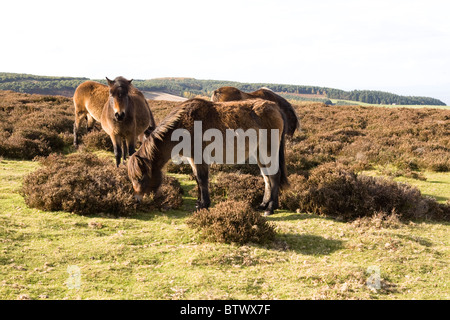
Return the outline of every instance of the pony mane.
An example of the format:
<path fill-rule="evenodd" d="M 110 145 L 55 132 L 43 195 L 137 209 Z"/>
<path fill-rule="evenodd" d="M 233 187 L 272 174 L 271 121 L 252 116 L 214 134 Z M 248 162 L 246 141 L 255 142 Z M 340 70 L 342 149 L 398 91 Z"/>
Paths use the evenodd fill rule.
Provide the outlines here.
<path fill-rule="evenodd" d="M 142 156 L 148 159 L 152 160 L 157 153 L 155 140 L 159 140 L 162 141 L 167 134 L 177 126 L 180 120 L 184 116 L 188 113 L 188 111 L 200 104 L 209 103 L 213 104 L 208 101 L 201 99 L 195 98 L 186 101 L 182 103 L 171 112 L 162 121 L 155 129 L 141 147 L 142 151 Z"/>

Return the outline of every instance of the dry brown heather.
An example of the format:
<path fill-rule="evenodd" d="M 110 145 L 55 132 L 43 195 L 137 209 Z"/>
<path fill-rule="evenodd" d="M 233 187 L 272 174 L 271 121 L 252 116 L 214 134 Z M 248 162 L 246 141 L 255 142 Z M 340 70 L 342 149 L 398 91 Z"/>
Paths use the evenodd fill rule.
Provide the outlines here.
<path fill-rule="evenodd" d="M 37 156 L 46 156 L 53 152 L 61 152 L 65 146 L 70 144 L 71 137 L 71 133 L 73 126 L 73 108 L 71 99 L 56 96 L 29 95 L 8 91 L 0 91 L 0 156 L 11 158 L 26 159 L 31 159 Z"/>
<path fill-rule="evenodd" d="M 275 229 L 273 225 L 269 223 L 266 219 L 253 209 L 248 202 L 227 200 L 219 203 L 209 210 L 203 209 L 196 211 L 187 221 L 188 225 L 198 230 L 206 240 L 217 242 L 244 244 L 249 242 L 258 243 L 264 243 L 274 239 L 275 235 Z"/>
<path fill-rule="evenodd" d="M 301 128 L 287 144 L 286 149 L 287 166 L 290 173 L 301 173 L 326 162 L 338 161 L 355 168 L 367 168 L 373 165 L 392 165 L 408 173 L 423 169 L 435 171 L 450 171 L 450 110 L 393 108 L 349 106 L 329 106 L 319 103 L 305 103 L 293 104 L 301 120 Z M 37 155 L 47 155 L 53 152 L 60 152 L 72 143 L 73 117 L 73 105 L 71 99 L 57 96 L 28 95 L 9 91 L 0 91 L 0 156 L 23 159 L 31 159 Z M 160 122 L 179 102 L 148 100 L 156 121 Z M 94 132 L 85 137 L 87 149 L 105 148 L 109 149 L 110 145 L 103 132 Z M 241 170 L 257 175 L 258 170 L 248 169 L 242 166 Z M 224 166 L 217 166 L 218 171 L 234 171 Z M 172 166 L 173 172 L 178 169 Z"/>
<path fill-rule="evenodd" d="M 41 159 L 41 168 L 25 177 L 21 191 L 28 206 L 48 211 L 56 211 L 60 210 L 85 215 L 92 215 L 101 213 L 124 216 L 131 215 L 137 211 L 148 211 L 160 209 L 176 209 L 182 205 L 182 190 L 178 181 L 171 177 L 164 177 L 163 183 L 161 187 L 161 193 L 153 197 L 146 197 L 139 205 L 134 198 L 132 187 L 127 174 L 126 166 L 115 167 L 110 159 L 102 159 L 90 153 L 81 152 L 66 156 L 53 154 Z"/>
<path fill-rule="evenodd" d="M 399 169 L 408 170 L 428 169 L 434 171 L 450 171 L 450 110 L 393 108 L 350 106 L 328 106 L 318 103 L 305 103 L 296 105 L 296 109 L 301 121 L 302 132 L 297 132 L 292 140 L 287 142 L 287 160 L 288 170 L 292 173 L 296 173 L 313 168 L 319 164 L 337 160 L 345 164 L 361 168 L 368 167 L 372 165 L 393 165 Z"/>

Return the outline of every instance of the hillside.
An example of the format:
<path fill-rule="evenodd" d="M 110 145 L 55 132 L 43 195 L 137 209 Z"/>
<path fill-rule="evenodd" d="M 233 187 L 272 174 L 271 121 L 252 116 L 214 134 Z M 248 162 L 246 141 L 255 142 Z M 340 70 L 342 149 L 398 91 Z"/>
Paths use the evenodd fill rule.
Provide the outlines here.
<path fill-rule="evenodd" d="M 181 102 L 187 100 L 187 98 L 181 97 L 176 95 L 168 94 L 170 93 L 159 92 L 151 91 L 153 92 L 147 91 L 143 91 L 143 93 L 146 98 L 147 99 L 151 100 L 170 101 Z"/>
<path fill-rule="evenodd" d="M 372 104 L 393 105 L 425 105 L 442 106 L 446 104 L 438 99 L 427 97 L 403 96 L 387 92 L 368 90 L 358 90 L 348 91 L 332 88 L 313 86 L 261 83 L 244 83 L 232 81 L 210 80 L 200 80 L 192 78 L 159 78 L 155 79 L 141 80 L 135 79 L 134 83 L 140 90 L 154 92 L 162 92 L 182 97 L 189 98 L 197 96 L 210 96 L 213 90 L 223 86 L 233 86 L 247 92 L 254 91 L 262 87 L 266 87 L 290 100 L 303 101 L 313 101 L 322 102 L 330 105 L 341 103 L 337 102 L 333 103 L 330 99 L 352 101 Z M 0 90 L 10 90 L 18 92 L 71 96 L 78 85 L 89 79 L 85 78 L 39 76 L 26 74 L 0 73 Z M 106 84 L 104 79 L 95 80 Z"/>

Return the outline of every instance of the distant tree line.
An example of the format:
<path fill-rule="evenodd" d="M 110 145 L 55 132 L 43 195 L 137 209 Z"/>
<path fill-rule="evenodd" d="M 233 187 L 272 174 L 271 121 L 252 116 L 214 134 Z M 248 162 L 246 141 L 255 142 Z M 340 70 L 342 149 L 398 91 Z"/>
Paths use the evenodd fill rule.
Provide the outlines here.
<path fill-rule="evenodd" d="M 243 91 L 248 92 L 255 91 L 263 87 L 268 88 L 275 92 L 279 93 L 288 99 L 297 100 L 320 101 L 328 104 L 332 104 L 329 99 L 347 100 L 375 104 L 419 105 L 446 105 L 441 101 L 434 98 L 410 96 L 402 96 L 386 92 L 366 90 L 359 90 L 347 91 L 325 87 L 259 83 L 244 83 L 229 81 L 205 80 L 199 80 L 191 78 L 159 78 L 161 79 L 141 80 L 135 80 L 135 85 L 142 90 L 155 91 L 162 91 L 189 98 L 199 95 L 210 96 L 215 89 L 224 86 L 233 86 Z M 315 95 L 318 97 L 302 97 L 301 94 Z"/>
<path fill-rule="evenodd" d="M 255 91 L 263 87 L 268 88 L 275 92 L 279 93 L 287 99 L 297 100 L 320 101 L 328 104 L 332 104 L 330 99 L 347 100 L 375 104 L 420 105 L 446 105 L 442 101 L 428 97 L 402 96 L 382 91 L 360 90 L 347 91 L 324 87 L 281 84 L 257 83 L 245 83 L 230 81 L 208 80 L 200 80 L 192 78 L 156 78 L 158 79 L 143 80 L 135 79 L 133 82 L 136 87 L 144 91 L 160 91 L 190 98 L 197 96 L 210 96 L 215 89 L 224 86 L 233 86 L 243 91 L 248 92 Z M 25 74 L 5 73 L 0 73 L 0 90 L 11 90 L 19 92 L 32 93 L 55 94 L 72 95 L 78 85 L 89 79 L 85 78 L 39 76 Z M 94 80 L 105 84 L 105 79 Z M 316 97 L 309 96 L 305 97 L 300 95 L 315 95 Z"/>
<path fill-rule="evenodd" d="M 26 74 L 4 73 L 0 73 L 0 90 L 10 90 L 18 92 L 27 93 L 50 94 L 58 94 L 69 95 L 73 93 L 77 86 L 89 78 L 60 77 L 40 76 Z"/>
<path fill-rule="evenodd" d="M 327 89 L 326 93 L 328 98 L 333 99 L 338 99 L 355 101 L 373 104 L 386 104 L 409 105 L 444 105 L 446 104 L 437 99 L 428 97 L 408 96 L 402 96 L 386 92 L 379 91 L 361 90 L 346 91 L 335 89 Z"/>

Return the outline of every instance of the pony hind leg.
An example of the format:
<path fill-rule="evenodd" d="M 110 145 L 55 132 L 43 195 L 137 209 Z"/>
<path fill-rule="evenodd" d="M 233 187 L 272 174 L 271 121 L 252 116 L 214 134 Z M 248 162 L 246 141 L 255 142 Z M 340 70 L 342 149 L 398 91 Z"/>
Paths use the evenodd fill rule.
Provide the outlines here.
<path fill-rule="evenodd" d="M 264 216 L 268 216 L 273 214 L 276 209 L 278 208 L 279 204 L 278 200 L 280 187 L 280 173 L 279 170 L 276 174 L 272 175 L 266 175 L 262 173 L 265 183 L 265 190 L 263 200 L 261 204 L 258 207 L 259 210 L 264 210 Z"/>
<path fill-rule="evenodd" d="M 278 209 L 279 205 L 279 200 L 280 180 L 280 176 L 281 175 L 277 174 L 275 175 L 269 176 L 269 179 L 271 187 L 270 198 L 264 213 L 265 216 L 270 215 L 274 213 L 274 210 Z"/>
<path fill-rule="evenodd" d="M 73 145 L 77 148 L 78 148 L 79 142 L 78 137 L 78 133 L 80 126 L 81 122 L 85 116 L 86 115 L 85 112 L 81 111 L 75 111 L 75 119 L 73 129 L 74 140 Z M 76 106 L 75 109 L 77 109 Z"/>
<path fill-rule="evenodd" d="M 265 184 L 265 189 L 263 199 L 261 203 L 258 207 L 259 210 L 265 210 L 270 200 L 271 190 L 269 177 L 263 174 L 262 174 Z"/>
<path fill-rule="evenodd" d="M 93 130 L 95 123 L 95 119 L 88 113 L 86 116 L 87 123 L 86 126 L 87 132 L 91 132 Z"/>
<path fill-rule="evenodd" d="M 197 167 L 197 173 L 196 177 L 200 192 L 200 196 L 198 206 L 200 209 L 203 208 L 209 208 L 211 202 L 210 201 L 209 188 L 208 184 L 209 176 L 209 170 L 208 165 L 204 164 Z"/>

